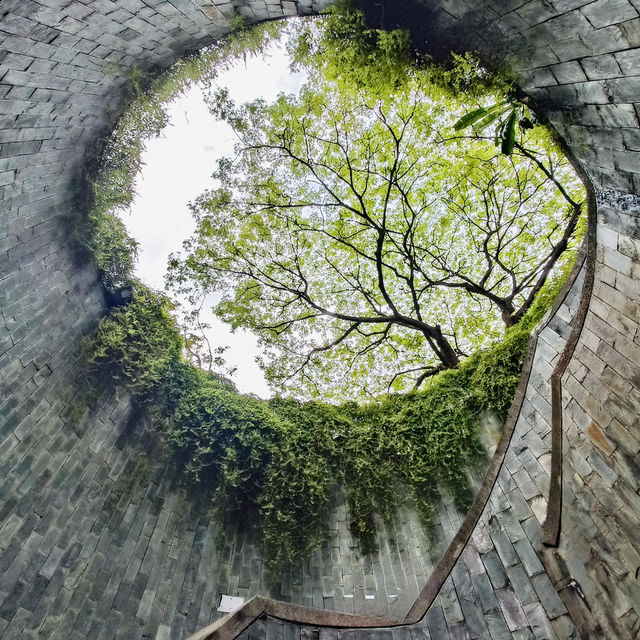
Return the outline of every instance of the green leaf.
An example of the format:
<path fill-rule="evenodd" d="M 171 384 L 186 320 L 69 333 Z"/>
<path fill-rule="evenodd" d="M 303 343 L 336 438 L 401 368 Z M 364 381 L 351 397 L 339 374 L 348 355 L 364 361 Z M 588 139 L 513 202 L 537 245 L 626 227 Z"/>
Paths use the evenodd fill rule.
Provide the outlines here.
<path fill-rule="evenodd" d="M 516 132 L 515 128 L 516 120 L 516 110 L 514 109 L 510 115 L 505 125 L 502 140 L 501 152 L 505 155 L 511 155 L 514 149 Z"/>
<path fill-rule="evenodd" d="M 459 119 L 453 126 L 455 131 L 459 131 L 468 127 L 487 114 L 488 112 L 487 108 L 482 107 L 466 114 Z"/>
<path fill-rule="evenodd" d="M 477 123 L 480 119 L 480 124 L 474 126 L 474 129 L 479 131 L 483 129 L 510 108 L 504 108 L 504 105 L 509 104 L 508 101 L 503 101 L 487 107 L 482 107 L 474 110 L 464 115 L 453 125 L 455 131 L 459 131 Z M 486 121 L 486 124 L 482 124 Z"/>
<path fill-rule="evenodd" d="M 510 110 L 511 108 L 510 104 L 509 106 L 491 111 L 488 115 L 473 126 L 474 132 L 478 133 L 482 131 Z"/>

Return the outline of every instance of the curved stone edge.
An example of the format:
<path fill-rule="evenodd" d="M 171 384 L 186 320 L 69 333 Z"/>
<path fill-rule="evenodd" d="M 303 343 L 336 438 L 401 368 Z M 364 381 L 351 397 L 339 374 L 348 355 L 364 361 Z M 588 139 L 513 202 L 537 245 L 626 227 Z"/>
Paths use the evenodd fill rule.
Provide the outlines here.
<path fill-rule="evenodd" d="M 559 562 L 555 549 L 559 544 L 562 518 L 563 470 L 563 396 L 562 379 L 573 356 L 584 327 L 594 286 L 596 257 L 597 214 L 596 193 L 590 182 L 586 180 L 588 201 L 587 206 L 588 223 L 587 230 L 585 277 L 579 307 L 576 313 L 575 323 L 550 380 L 552 405 L 551 427 L 552 431 L 551 462 L 551 472 L 547 514 L 542 530 L 541 541 L 543 546 L 541 560 L 552 582 L 578 630 L 586 638 L 592 637 L 593 633 L 602 631 L 580 597 L 574 591 L 565 589 L 573 578 L 566 564 Z M 621 640 L 626 635 L 619 630 Z"/>
<path fill-rule="evenodd" d="M 564 151 L 571 159 L 574 167 L 582 179 L 587 191 L 587 229 L 584 246 L 586 254 L 585 267 L 585 277 L 571 333 L 561 353 L 550 379 L 552 412 L 551 421 L 552 436 L 551 457 L 551 473 L 547 514 L 542 530 L 541 539 L 544 546 L 551 547 L 557 546 L 559 540 L 562 508 L 562 470 L 563 450 L 562 435 L 563 431 L 562 406 L 562 378 L 574 353 L 583 329 L 593 289 L 595 274 L 597 222 L 597 207 L 595 190 L 584 170 L 574 159 L 569 150 L 565 147 Z"/>
<path fill-rule="evenodd" d="M 583 283 L 573 329 L 553 374 L 559 381 L 573 353 L 583 325 L 592 289 L 595 254 L 595 237 L 596 209 L 594 188 L 587 182 L 588 195 L 587 212 L 588 220 L 585 240 L 567 281 L 548 312 L 531 334 L 518 386 L 500 439 L 484 480 L 461 526 L 438 564 L 403 620 L 393 620 L 355 615 L 294 605 L 260 596 L 252 598 L 237 610 L 191 636 L 186 640 L 233 640 L 258 619 L 265 616 L 284 622 L 337 629 L 379 629 L 410 626 L 421 621 L 437 597 L 468 542 L 486 506 L 497 480 L 511 442 L 523 403 L 533 365 L 539 335 L 545 329 L 560 307 L 583 269 L 588 274 Z M 559 483 L 553 503 L 550 496 L 545 525 L 560 527 L 561 487 Z M 559 468 L 552 469 L 551 484 L 561 482 L 561 469 L 562 453 L 560 447 Z M 561 391 L 560 387 L 560 423 L 552 431 L 552 438 L 557 438 L 558 428 L 561 436 Z M 553 395 L 552 416 L 556 416 L 558 399 Z"/>

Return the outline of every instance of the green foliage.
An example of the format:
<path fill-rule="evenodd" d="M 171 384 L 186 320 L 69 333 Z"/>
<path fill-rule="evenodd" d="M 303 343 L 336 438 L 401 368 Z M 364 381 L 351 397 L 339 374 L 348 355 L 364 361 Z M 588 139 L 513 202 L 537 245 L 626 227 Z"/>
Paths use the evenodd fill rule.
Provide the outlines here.
<path fill-rule="evenodd" d="M 79 239 L 92 255 L 100 271 L 105 288 L 112 291 L 131 282 L 137 253 L 138 243 L 129 236 L 119 215 L 130 206 L 134 196 L 134 181 L 141 168 L 141 158 L 145 139 L 158 135 L 167 123 L 167 115 L 164 107 L 143 90 L 144 78 L 138 73 L 131 73 L 129 93 L 137 99 L 124 113 L 118 125 L 107 142 L 100 159 L 100 167 L 90 183 L 90 207 L 86 218 L 78 227 Z"/>
<path fill-rule="evenodd" d="M 520 103 L 506 100 L 486 107 L 480 107 L 462 116 L 453 126 L 455 131 L 462 131 L 471 127 L 476 135 L 484 132 L 488 127 L 493 126 L 498 122 L 495 135 L 495 145 L 500 147 L 503 155 L 509 155 L 513 153 L 516 142 L 516 124 L 523 132 L 533 128 L 532 115 L 526 107 Z"/>
<path fill-rule="evenodd" d="M 401 453 L 394 448 L 393 435 L 387 420 L 394 412 L 392 408 L 397 405 L 400 398 L 390 397 L 382 401 L 362 406 L 347 404 L 340 408 L 351 420 L 350 429 L 344 431 L 340 434 L 339 443 L 343 457 L 344 486 L 350 509 L 351 525 L 352 534 L 359 540 L 365 552 L 374 548 L 375 521 L 373 515 L 378 515 L 387 521 L 392 518 L 396 509 L 407 497 L 407 492 L 411 487 L 401 487 L 399 473 L 402 462 Z"/>
<path fill-rule="evenodd" d="M 184 472 L 187 480 L 209 495 L 219 520 L 230 523 L 258 524 L 266 544 L 267 562 L 274 575 L 300 562 L 325 536 L 332 494 L 343 487 L 349 503 L 352 531 L 366 552 L 374 547 L 376 514 L 389 520 L 404 501 L 415 505 L 428 525 L 441 488 L 449 488 L 459 508 L 466 508 L 472 496 L 467 474 L 485 458 L 478 436 L 478 415 L 488 411 L 505 418 L 516 388 L 532 324 L 540 318 L 564 280 L 560 278 L 549 284 L 522 323 L 508 331 L 506 339 L 464 361 L 458 368 L 434 376 L 422 390 L 406 395 L 388 395 L 366 405 L 348 403 L 340 406 L 278 398 L 268 401 L 238 394 L 229 383 L 181 360 L 181 339 L 166 298 L 141 286 L 135 287 L 133 303 L 113 310 L 102 321 L 87 348 L 95 379 L 108 380 L 131 392 Z"/>
<path fill-rule="evenodd" d="M 483 352 L 464 363 L 467 369 L 472 371 L 470 378 L 471 402 L 472 406 L 480 410 L 489 409 L 495 413 L 501 421 L 505 420 L 512 402 L 514 393 L 518 383 L 530 333 L 517 327 L 508 331 L 503 341 L 489 350 Z"/>
<path fill-rule="evenodd" d="M 356 2 L 346 0 L 332 5 L 324 15 L 315 19 L 301 21 L 294 25 L 294 37 L 289 40 L 287 47 L 294 70 L 303 69 L 310 74 L 312 83 L 320 81 L 333 83 L 342 91 L 358 89 L 375 98 L 388 98 L 390 93 L 403 87 L 418 74 L 427 74 L 432 82 L 451 96 L 465 96 L 469 101 L 485 99 L 488 94 L 511 95 L 514 87 L 504 74 L 489 72 L 472 53 L 461 55 L 452 53 L 447 62 L 434 64 L 430 58 L 417 50 L 411 40 L 408 30 L 398 28 L 390 30 L 375 28 L 368 24 L 362 11 L 356 8 Z"/>
<path fill-rule="evenodd" d="M 271 410 L 277 415 L 281 425 L 281 438 L 266 477 L 260 498 L 260 510 L 262 517 L 262 526 L 269 565 L 276 572 L 283 567 L 295 565 L 323 540 L 327 531 L 326 523 L 332 494 L 339 481 L 340 473 L 339 453 L 336 435 L 344 429 L 347 421 L 337 408 L 319 403 L 300 403 L 292 400 L 276 399 L 268 403 Z"/>
<path fill-rule="evenodd" d="M 484 458 L 484 451 L 479 441 L 476 414 L 471 405 L 466 373 L 455 370 L 440 374 L 431 380 L 426 389 L 403 396 L 389 396 L 375 403 L 360 407 L 352 405 L 341 407 L 351 418 L 351 429 L 345 432 L 341 445 L 344 482 L 350 506 L 353 532 L 367 548 L 371 548 L 375 531 L 373 516 L 378 515 L 390 520 L 399 504 L 409 501 L 417 507 L 425 524 L 430 524 L 435 502 L 442 487 L 448 487 L 460 509 L 468 507 L 471 495 L 468 472 Z"/>
<path fill-rule="evenodd" d="M 473 53 L 468 52 L 463 55 L 452 53 L 447 63 L 433 64 L 427 59 L 423 61 L 423 66 L 430 75 L 433 81 L 454 96 L 466 96 L 468 103 L 479 102 L 485 104 L 486 97 L 491 95 L 507 97 L 509 99 L 513 98 L 514 87 L 507 75 L 497 71 L 490 72 Z"/>
<path fill-rule="evenodd" d="M 101 381 L 124 387 L 138 400 L 144 400 L 150 390 L 162 384 L 165 377 L 173 365 L 179 361 L 182 344 L 174 322 L 169 313 L 171 306 L 167 298 L 137 283 L 134 289 L 134 299 L 130 304 L 113 309 L 110 314 L 101 320 L 94 336 L 87 344 L 88 361 L 98 373 Z"/>
<path fill-rule="evenodd" d="M 306 69 L 317 79 L 321 77 L 335 83 L 343 89 L 354 86 L 372 92 L 388 93 L 388 87 L 399 87 L 403 85 L 418 57 L 410 41 L 408 32 L 402 29 L 388 30 L 372 28 L 367 24 L 363 13 L 354 9 L 351 2 L 340 2 L 333 5 L 322 18 L 304 21 L 298 24 L 296 37 L 291 40 L 288 47 L 294 69 Z"/>
<path fill-rule="evenodd" d="M 551 307 L 568 279 L 575 264 L 578 254 L 573 252 L 556 270 L 538 293 L 533 303 L 513 331 L 518 329 L 530 331 L 540 322 Z M 583 237 L 585 232 L 586 219 L 582 218 L 580 222 L 581 227 L 577 232 L 578 237 Z"/>
<path fill-rule="evenodd" d="M 183 463 L 190 479 L 214 490 L 214 502 L 218 508 L 218 512 L 233 520 L 256 506 L 259 493 L 265 483 L 265 472 L 269 468 L 279 436 L 280 426 L 275 416 L 263 403 L 251 397 L 242 396 L 212 379 L 203 378 L 198 385 L 184 390 L 171 417 L 173 428 L 166 432 L 167 443 Z"/>
<path fill-rule="evenodd" d="M 536 297 L 534 302 L 518 324 L 508 329 L 503 339 L 490 349 L 476 353 L 464 362 L 459 369 L 469 375 L 469 386 L 471 397 L 471 405 L 474 411 L 479 412 L 489 410 L 495 413 L 501 421 L 506 420 L 520 376 L 530 334 L 542 319 L 554 302 L 568 278 L 575 261 L 575 253 L 571 259 L 566 261 L 546 283 Z"/>
<path fill-rule="evenodd" d="M 91 215 L 91 225 L 93 229 L 88 245 L 99 269 L 103 283 L 109 291 L 114 291 L 131 281 L 139 244 L 129 235 L 123 222 L 115 215 L 103 210 L 94 209 Z"/>
<path fill-rule="evenodd" d="M 399 438 L 399 446 L 405 457 L 402 468 L 407 481 L 422 493 L 441 481 L 452 490 L 454 497 L 460 506 L 468 506 L 469 487 L 466 473 L 482 450 L 478 440 L 477 429 L 469 403 L 469 390 L 460 372 L 443 372 L 430 383 L 425 391 L 410 396 L 410 401 L 393 417 L 393 425 Z"/>

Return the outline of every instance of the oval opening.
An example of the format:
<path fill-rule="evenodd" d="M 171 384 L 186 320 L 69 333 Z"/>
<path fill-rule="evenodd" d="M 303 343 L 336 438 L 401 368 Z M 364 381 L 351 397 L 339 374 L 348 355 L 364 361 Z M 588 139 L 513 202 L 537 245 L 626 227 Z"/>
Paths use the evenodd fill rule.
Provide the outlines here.
<path fill-rule="evenodd" d="M 263 401 L 237 392 L 225 377 L 186 365 L 189 349 L 171 319 L 171 306 L 158 294 L 134 283 L 133 301 L 114 308 L 94 339 L 94 365 L 131 390 L 192 484 L 210 491 L 218 519 L 226 520 L 226 542 L 235 559 L 251 557 L 262 568 L 258 578 L 240 577 L 223 592 L 235 597 L 264 593 L 300 604 L 402 618 L 455 533 L 482 479 L 515 390 L 529 334 L 563 282 L 571 263 L 562 238 L 575 254 L 584 217 L 578 211 L 583 187 L 547 132 L 534 125 L 535 114 L 471 57 L 459 59 L 454 70 L 408 68 L 401 73 L 392 65 L 409 64 L 406 35 L 367 29 L 356 15 L 346 15 L 333 45 L 346 47 L 333 66 L 357 63 L 362 51 L 349 51 L 347 40 L 373 49 L 381 63 L 339 74 L 322 62 L 323 35 L 306 31 L 302 42 L 323 73 L 300 95 L 275 105 L 237 106 L 220 92 L 209 99 L 215 111 L 233 123 L 244 149 L 235 161 L 219 165 L 217 185 L 193 205 L 199 225 L 184 258 L 173 261 L 173 282 L 178 289 L 190 284 L 197 293 L 219 290 L 217 277 L 237 286 L 223 290 L 219 312 L 240 326 L 262 327 L 264 341 L 272 352 L 271 377 L 287 380 L 289 364 L 304 374 L 280 388 L 294 397 Z M 155 132 L 165 118 L 159 98 L 142 95 L 142 107 L 132 107 L 121 124 L 119 149 L 107 161 L 110 184 L 126 196 L 131 193 L 132 168 L 139 169 L 140 140 L 127 131 L 127 117 L 136 131 Z M 316 380 L 301 367 L 281 335 L 305 322 L 301 315 L 289 319 L 284 312 L 307 301 L 311 324 L 290 340 L 315 356 L 341 347 L 343 369 L 310 359 Z M 106 210 L 92 215 L 107 219 L 105 239 L 133 247 Z M 271 305 L 284 313 L 256 319 L 255 309 Z M 103 268 L 112 292 L 128 285 Z M 233 263 L 234 247 L 250 250 L 258 252 Z M 541 258 L 556 253 L 563 257 L 555 270 Z M 522 290 L 511 297 L 500 288 L 510 281 Z M 328 302 L 318 302 L 310 287 L 326 294 Z M 272 279 L 272 297 L 259 298 Z M 252 264 L 258 264 L 260 277 L 250 278 Z M 258 206 L 241 209 L 253 197 Z M 207 259 L 221 266 L 209 272 Z M 330 321 L 343 323 L 332 334 Z M 129 270 L 131 252 L 121 261 Z M 266 189 L 254 189 L 256 176 Z M 385 349 L 374 352 L 379 337 Z"/>

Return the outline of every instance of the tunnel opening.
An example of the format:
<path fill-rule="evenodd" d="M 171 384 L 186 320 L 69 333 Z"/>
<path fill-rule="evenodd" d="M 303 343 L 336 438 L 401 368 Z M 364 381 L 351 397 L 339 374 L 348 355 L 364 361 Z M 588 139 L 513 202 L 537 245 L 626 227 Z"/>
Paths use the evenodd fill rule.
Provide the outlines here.
<path fill-rule="evenodd" d="M 134 398 L 143 406 L 160 398 L 161 410 L 148 408 L 151 423 L 156 420 L 162 425 L 157 429 L 192 486 L 198 486 L 212 494 L 218 520 L 229 519 L 230 540 L 240 549 L 246 544 L 261 546 L 258 539 L 263 538 L 271 584 L 262 576 L 251 586 L 283 599 L 290 597 L 283 585 L 291 571 L 304 573 L 303 583 L 311 577 L 303 565 L 316 553 L 329 554 L 329 549 L 342 543 L 361 552 L 352 561 L 382 567 L 394 552 L 397 537 L 408 536 L 424 553 L 425 572 L 430 572 L 451 541 L 486 472 L 489 456 L 495 449 L 515 391 L 530 331 L 565 281 L 560 277 L 544 286 L 545 303 L 538 302 L 534 320 L 530 313 L 520 329 L 509 330 L 506 341 L 487 350 L 498 334 L 490 334 L 475 349 L 484 347 L 484 356 L 479 353 L 455 375 L 429 382 L 424 393 L 376 399 L 358 407 L 341 403 L 336 408 L 323 403 L 324 397 L 299 396 L 297 401 L 276 399 L 265 404 L 236 394 L 232 384 L 212 372 L 187 373 L 177 357 L 175 331 L 172 327 L 167 300 L 142 285 L 133 283 L 133 304 L 114 310 L 98 329 L 90 357 L 96 366 L 97 375 L 134 390 Z M 414 234 L 418 227 L 426 239 L 432 228 L 442 226 L 444 239 L 465 221 L 472 230 L 483 230 L 481 219 L 466 205 L 475 200 L 483 204 L 486 215 L 483 241 L 462 235 L 474 245 L 476 254 L 485 250 L 486 267 L 473 283 L 462 268 L 455 276 L 470 283 L 466 293 L 499 297 L 493 290 L 500 285 L 500 278 L 483 288 L 501 258 L 499 245 L 492 248 L 493 258 L 487 252 L 493 237 L 506 239 L 506 246 L 525 233 L 530 238 L 528 249 L 522 249 L 507 272 L 516 281 L 515 272 L 541 228 L 534 231 L 535 221 L 554 194 L 561 199 L 546 210 L 568 208 L 569 213 L 551 221 L 547 239 L 553 253 L 560 240 L 549 240 L 558 228 L 566 243 L 580 244 L 575 232 L 584 222 L 580 214 L 581 185 L 547 133 L 534 152 L 524 144 L 524 137 L 534 128 L 535 117 L 526 106 L 507 97 L 507 82 L 495 78 L 471 56 L 458 57 L 448 69 L 432 66 L 419 70 L 406 33 L 396 30 L 388 41 L 387 31 L 366 29 L 361 14 L 345 14 L 335 28 L 339 47 L 348 47 L 356 32 L 364 32 L 358 49 L 347 50 L 346 60 L 352 63 L 378 49 L 391 41 L 390 52 L 379 64 L 387 74 L 391 64 L 396 65 L 395 76 L 385 88 L 371 87 L 366 68 L 358 82 L 339 87 L 340 75 L 330 69 L 332 87 L 357 99 L 364 86 L 386 123 L 395 114 L 405 126 L 414 117 L 391 106 L 399 94 L 409 96 L 409 109 L 415 112 L 420 101 L 435 102 L 430 92 L 448 95 L 450 101 L 465 90 L 476 102 L 459 101 L 421 113 L 422 119 L 430 119 L 428 132 L 417 128 L 412 146 L 401 152 L 407 156 L 428 143 L 437 122 L 440 126 L 435 147 L 430 153 L 439 159 L 429 167 L 449 163 L 438 180 L 427 186 L 419 184 L 427 170 L 408 177 L 421 191 L 422 204 L 411 203 L 412 196 L 399 185 L 397 175 L 384 176 L 383 183 L 399 186 L 399 210 L 410 211 L 412 216 L 405 233 L 392 227 L 384 229 L 389 247 L 398 246 L 394 236 Z M 166 119 L 158 96 L 167 95 L 162 83 L 154 96 L 145 95 L 142 106 L 133 105 L 121 130 L 105 181 L 107 190 L 120 197 L 123 184 L 126 204 L 133 194 L 131 168 L 139 170 L 141 140 Z M 210 192 L 191 207 L 208 230 L 229 228 L 231 251 L 239 237 L 258 227 L 270 209 L 282 210 L 282 203 L 262 203 L 246 229 L 233 229 L 231 220 L 223 212 L 221 221 L 212 219 L 207 207 L 220 204 Z M 303 26 L 298 28 L 298 55 L 325 57 L 326 32 Z M 247 129 L 223 89 L 208 97 L 210 108 L 235 123 L 236 134 Z M 431 222 L 422 220 L 425 196 L 429 188 L 452 206 L 444 212 L 437 210 Z M 407 610 L 415 592 L 391 593 L 379 606 L 379 612 Z M 421 259 L 436 264 L 444 258 L 428 250 L 420 256 L 417 242 L 414 252 L 399 253 L 400 259 L 413 268 Z M 237 57 L 244 46 L 261 48 L 276 31 L 273 27 L 230 48 Z M 461 314 L 459 328 L 474 321 L 495 326 L 500 314 L 487 323 L 487 307 Z M 539 289 L 552 269 L 543 262 L 518 275 L 530 281 L 529 289 L 535 289 L 534 280 L 545 270 Z M 212 82 L 211 60 L 221 60 L 217 48 L 213 57 L 205 53 L 206 64 L 196 57 L 189 64 Z M 444 147 L 457 139 L 471 139 L 477 147 L 462 149 L 447 157 Z M 131 260 L 120 267 L 122 282 L 106 271 L 108 287 L 128 283 Z M 345 245 L 347 234 L 322 226 L 323 235 Z M 295 219 L 299 229 L 313 219 L 314 203 L 307 203 L 305 216 Z M 326 533 L 338 513 L 342 513 L 336 529 L 347 528 L 326 542 Z M 371 130 L 377 119 L 360 110 L 364 131 Z M 232 474 L 249 474 L 251 483 L 230 485 Z M 476 182 L 450 178 L 453 171 L 476 175 Z M 325 207 L 349 209 L 347 201 L 324 202 Z M 516 325 L 533 300 L 528 305 L 507 322 Z M 414 74 L 413 85 L 403 86 L 401 76 Z M 433 450 L 443 449 L 445 462 L 433 459 Z M 234 457 L 230 460 L 212 452 L 224 448 Z M 561 270 L 566 278 L 574 260 L 570 258 Z M 351 245 L 356 264 L 363 248 Z M 245 107 L 247 113 L 265 106 L 255 102 Z M 539 178 L 532 177 L 526 165 L 541 170 Z M 415 321 L 425 313 L 418 304 L 414 306 Z M 291 107 L 301 105 L 300 95 L 289 98 Z M 289 457 L 275 454 L 273 446 L 286 449 Z M 398 271 L 389 261 L 381 261 L 381 268 Z M 371 587 L 365 600 L 376 600 L 376 589 Z M 155 379 L 145 374 L 160 362 Z M 115 160 L 124 155 L 125 176 Z M 159 335 L 158 343 L 148 345 L 148 335 Z M 451 277 L 451 264 L 441 264 L 442 270 Z M 355 155 L 347 161 L 354 166 L 363 160 Z M 243 426 L 248 412 L 252 416 L 249 430 Z M 230 594 L 245 596 L 254 592 L 243 586 L 244 591 Z M 266 228 L 269 243 L 273 244 L 273 229 Z M 313 462 L 305 453 L 311 449 L 317 452 Z M 219 414 L 231 415 L 230 422 L 220 421 Z M 421 268 L 425 281 L 436 279 Z M 379 163 L 374 153 L 364 163 Z M 355 181 L 350 186 L 354 195 L 360 196 Z M 445 218 L 460 213 L 456 224 Z M 415 367 L 419 374 L 435 367 Z M 395 143 L 398 132 L 387 126 Z M 246 167 L 249 183 L 257 180 Z M 175 91 L 175 80 L 170 77 L 170 91 Z M 340 133 L 332 145 L 340 148 Z M 218 180 L 227 161 L 221 161 Z M 246 446 L 252 437 L 260 444 Z M 226 199 L 224 206 L 233 210 L 233 204 Z M 305 112 L 301 119 L 312 117 L 313 112 Z M 350 224 L 348 219 L 341 218 L 340 225 Z M 310 487 L 308 478 L 314 478 L 315 487 Z M 237 211 L 237 218 L 251 217 Z M 149 321 L 148 310 L 157 311 Z M 374 79 L 381 80 L 380 67 Z M 190 83 L 196 77 L 187 72 Z M 317 161 L 307 157 L 306 165 Z M 427 437 L 428 445 L 418 444 Z M 127 340 L 118 339 L 124 331 Z M 362 213 L 368 216 L 364 203 Z"/>

